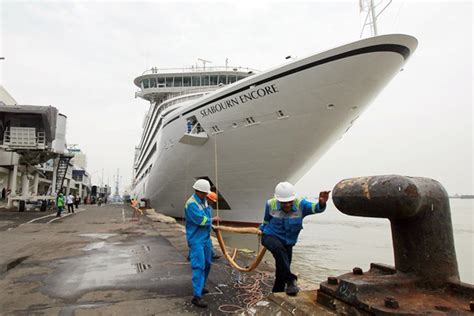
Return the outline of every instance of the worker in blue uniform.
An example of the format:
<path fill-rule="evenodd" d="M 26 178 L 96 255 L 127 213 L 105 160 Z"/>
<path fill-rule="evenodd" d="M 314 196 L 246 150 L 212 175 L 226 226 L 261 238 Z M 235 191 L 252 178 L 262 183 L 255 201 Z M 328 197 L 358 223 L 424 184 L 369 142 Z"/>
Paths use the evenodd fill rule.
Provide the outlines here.
<path fill-rule="evenodd" d="M 296 191 L 293 185 L 287 182 L 281 182 L 276 186 L 274 197 L 266 202 L 265 214 L 263 223 L 259 227 L 262 232 L 262 245 L 268 249 L 272 254 L 275 260 L 276 271 L 275 276 L 275 280 L 272 292 L 284 292 L 286 287 L 286 294 L 293 296 L 298 294 L 299 290 L 296 282 L 297 278 L 291 271 L 292 250 L 297 241 L 299 233 L 303 227 L 302 223 L 305 216 L 323 212 L 325 210 L 330 191 L 321 191 L 318 202 L 312 202 L 306 199 L 298 199 L 296 196 Z"/>
<path fill-rule="evenodd" d="M 191 302 L 195 305 L 205 309 L 208 305 L 201 297 L 210 291 L 204 288 L 210 271 L 212 258 L 212 245 L 210 236 L 212 221 L 220 220 L 216 217 L 212 219 L 212 209 L 208 206 L 206 197 L 210 191 L 210 183 L 204 179 L 199 179 L 194 183 L 193 188 L 195 192 L 187 201 L 185 207 L 185 218 L 186 236 L 188 245 L 192 271 L 193 298 Z"/>
<path fill-rule="evenodd" d="M 188 118 L 187 125 L 187 133 L 191 133 L 191 132 L 193 128 L 193 122 L 189 119 Z"/>

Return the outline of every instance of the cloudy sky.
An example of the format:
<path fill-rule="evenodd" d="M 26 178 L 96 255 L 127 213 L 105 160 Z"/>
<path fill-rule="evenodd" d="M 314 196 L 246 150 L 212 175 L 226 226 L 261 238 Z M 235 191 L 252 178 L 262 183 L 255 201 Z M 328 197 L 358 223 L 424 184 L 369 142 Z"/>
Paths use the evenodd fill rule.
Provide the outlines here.
<path fill-rule="evenodd" d="M 31 1 L 0 1 L 0 55 L 6 58 L 0 62 L 0 82 L 20 104 L 52 105 L 68 116 L 67 141 L 71 144 L 77 144 L 87 155 L 94 182 L 100 183 L 103 168 L 105 182 L 112 184 L 115 171 L 119 167 L 123 185 L 130 183 L 134 146 L 139 142 L 143 117 L 147 109 L 147 102 L 134 98 L 133 79 L 150 67 L 167 68 L 193 65 L 199 57 L 213 61 L 213 66 L 224 65 L 226 57 L 231 65 L 251 67 L 262 70 L 282 64 L 286 55 L 301 57 L 359 39 L 362 19 L 357 1 L 325 2 L 189 2 L 63 1 L 59 2 Z M 405 33 L 415 36 L 419 41 L 418 49 L 404 69 L 379 96 L 345 136 L 333 146 L 297 185 L 303 194 L 312 194 L 324 187 L 330 189 L 342 178 L 380 174 L 397 174 L 429 177 L 441 181 L 450 193 L 473 193 L 473 109 L 472 45 L 473 7 L 472 2 L 419 2 L 394 0 L 379 21 L 379 33 Z"/>

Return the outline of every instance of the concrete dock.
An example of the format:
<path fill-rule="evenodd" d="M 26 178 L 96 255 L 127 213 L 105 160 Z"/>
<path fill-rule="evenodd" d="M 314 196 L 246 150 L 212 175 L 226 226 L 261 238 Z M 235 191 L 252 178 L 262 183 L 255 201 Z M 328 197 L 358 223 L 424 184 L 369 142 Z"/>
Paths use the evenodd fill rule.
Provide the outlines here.
<path fill-rule="evenodd" d="M 209 309 L 200 309 L 190 303 L 192 297 L 191 270 L 189 263 L 186 259 L 187 249 L 183 226 L 168 218 L 152 212 L 138 220 L 131 220 L 132 212 L 130 207 L 121 205 L 81 206 L 76 213 L 55 220 L 54 213 L 14 213 L 0 210 L 0 238 L 2 242 L 0 248 L 0 314 L 15 315 L 33 314 L 38 315 L 105 315 L 200 314 L 204 315 L 219 314 L 261 315 L 330 314 L 326 310 L 314 304 L 314 292 L 303 291 L 295 298 L 289 298 L 284 294 L 270 295 L 273 277 L 272 266 L 264 262 L 254 273 L 239 273 L 233 270 L 223 258 L 215 260 L 207 285 L 210 293 L 204 296 L 209 305 Z M 42 219 L 34 221 L 35 216 Z"/>

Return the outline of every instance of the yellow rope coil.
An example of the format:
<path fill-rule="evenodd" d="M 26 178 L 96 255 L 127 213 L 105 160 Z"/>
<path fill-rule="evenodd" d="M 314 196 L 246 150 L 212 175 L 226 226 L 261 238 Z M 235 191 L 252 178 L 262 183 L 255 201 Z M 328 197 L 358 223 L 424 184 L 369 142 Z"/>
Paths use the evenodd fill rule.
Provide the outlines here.
<path fill-rule="evenodd" d="M 135 219 L 139 219 L 139 217 L 143 215 L 143 211 L 136 207 L 137 206 L 130 205 L 130 207 L 131 207 L 133 211 L 132 215 L 132 219 L 137 220 Z"/>
<path fill-rule="evenodd" d="M 234 249 L 232 256 L 228 253 L 222 236 L 221 231 L 224 231 L 238 233 L 254 234 L 261 235 L 261 231 L 259 229 L 252 227 L 245 227 L 241 228 L 222 226 L 213 226 L 213 229 L 216 234 L 217 239 L 220 247 L 225 257 L 231 265 L 233 267 L 237 270 L 241 272 L 249 272 L 253 270 L 258 267 L 263 258 L 266 251 L 266 248 L 262 246 L 258 252 L 256 257 L 254 261 L 250 265 L 246 267 L 242 267 L 236 263 L 235 258 L 237 253 L 237 249 Z"/>

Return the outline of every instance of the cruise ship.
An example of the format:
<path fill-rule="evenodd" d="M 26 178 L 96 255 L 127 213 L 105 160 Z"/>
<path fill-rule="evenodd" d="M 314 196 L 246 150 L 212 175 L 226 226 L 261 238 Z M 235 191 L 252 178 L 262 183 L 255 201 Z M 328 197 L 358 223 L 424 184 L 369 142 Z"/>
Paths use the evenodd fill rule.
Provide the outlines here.
<path fill-rule="evenodd" d="M 138 199 L 146 198 L 158 212 L 178 218 L 183 217 L 184 203 L 193 192 L 192 185 L 197 179 L 208 179 L 219 197 L 219 216 L 224 222 L 260 223 L 263 217 L 265 201 L 272 196 L 275 185 L 281 181 L 297 182 L 317 161 L 352 125 L 372 101 L 402 68 L 417 46 L 417 40 L 410 35 L 390 34 L 361 40 L 303 58 L 288 61 L 283 65 L 261 72 L 249 68 L 233 67 L 206 67 L 205 62 L 202 66 L 183 69 L 151 69 L 134 79 L 134 84 L 139 88 L 135 95 L 149 102 L 149 108 L 143 123 L 143 132 L 139 145 L 135 148 L 133 194 Z"/>

